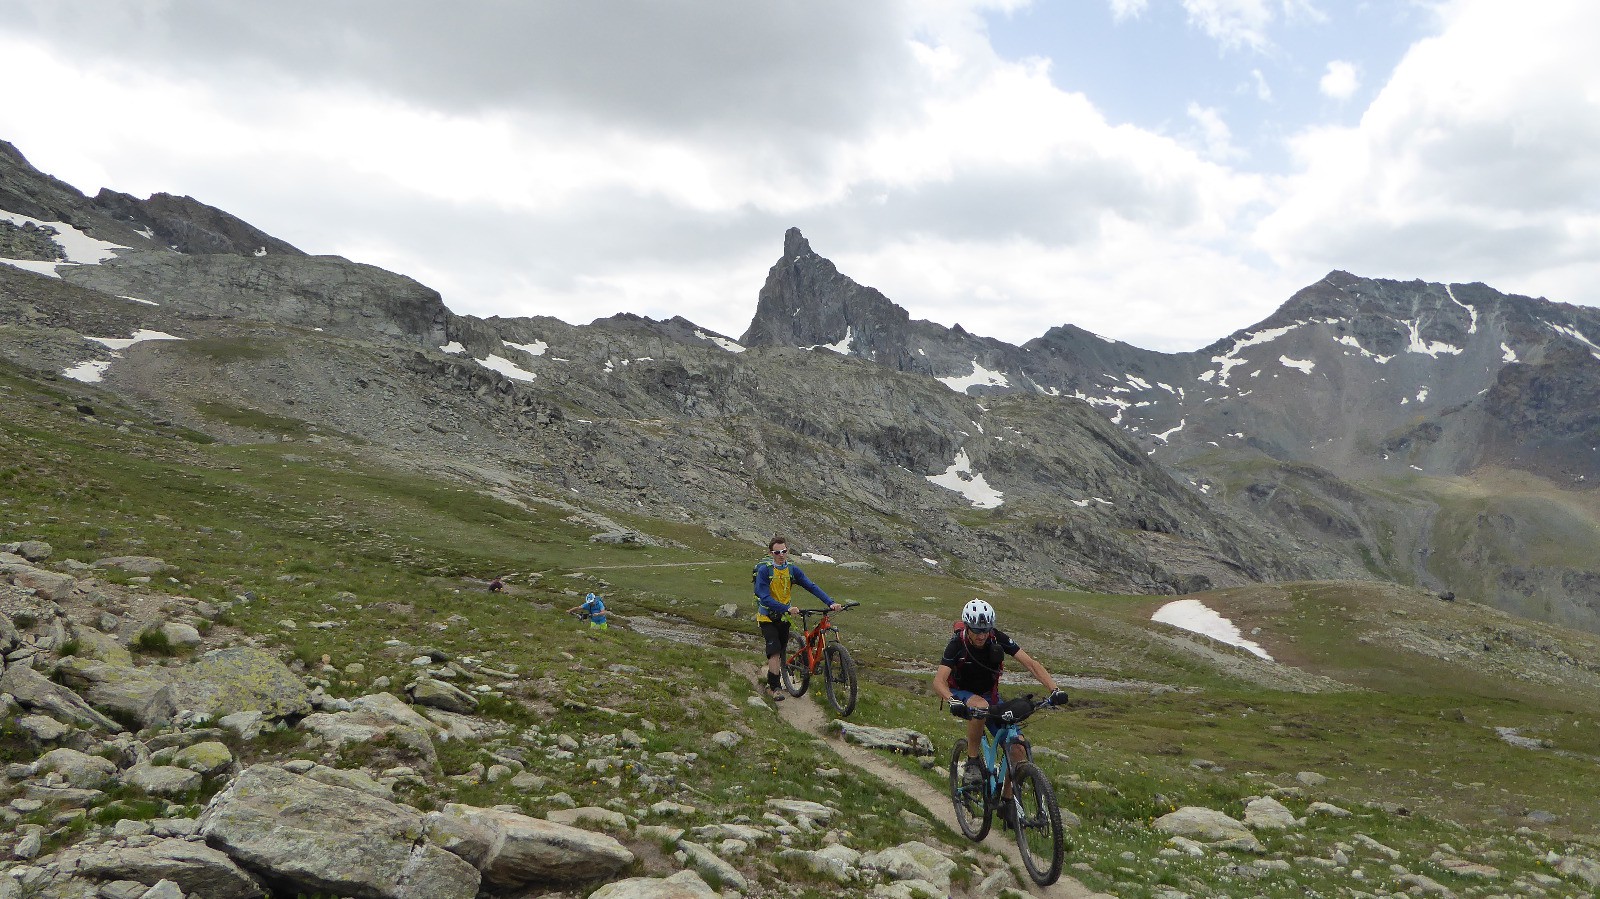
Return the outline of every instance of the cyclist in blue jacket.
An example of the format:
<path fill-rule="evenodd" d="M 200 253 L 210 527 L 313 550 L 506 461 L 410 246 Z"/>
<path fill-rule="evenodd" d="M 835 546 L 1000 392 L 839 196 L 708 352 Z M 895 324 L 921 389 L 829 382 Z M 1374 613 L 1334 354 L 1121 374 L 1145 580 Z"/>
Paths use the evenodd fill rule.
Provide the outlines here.
<path fill-rule="evenodd" d="M 792 587 L 797 585 L 811 593 L 835 611 L 843 608 L 806 576 L 799 566 L 789 563 L 787 539 L 776 534 L 769 542 L 770 560 L 762 560 L 756 567 L 753 578 L 757 607 L 757 622 L 764 640 L 767 663 L 767 688 L 772 701 L 781 701 L 785 698 L 781 688 L 780 674 L 782 657 L 789 639 L 791 627 L 790 614 L 799 612 L 799 607 L 791 604 Z"/>

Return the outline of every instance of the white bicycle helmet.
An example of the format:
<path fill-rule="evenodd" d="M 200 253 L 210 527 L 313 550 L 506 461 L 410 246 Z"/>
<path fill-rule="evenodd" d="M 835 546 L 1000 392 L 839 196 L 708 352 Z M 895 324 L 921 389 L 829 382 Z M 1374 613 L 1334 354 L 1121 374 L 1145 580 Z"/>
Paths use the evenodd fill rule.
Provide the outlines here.
<path fill-rule="evenodd" d="M 974 599 L 964 606 L 962 613 L 963 624 L 968 628 L 981 631 L 993 630 L 995 624 L 996 616 L 993 607 L 987 602 L 980 599 Z"/>

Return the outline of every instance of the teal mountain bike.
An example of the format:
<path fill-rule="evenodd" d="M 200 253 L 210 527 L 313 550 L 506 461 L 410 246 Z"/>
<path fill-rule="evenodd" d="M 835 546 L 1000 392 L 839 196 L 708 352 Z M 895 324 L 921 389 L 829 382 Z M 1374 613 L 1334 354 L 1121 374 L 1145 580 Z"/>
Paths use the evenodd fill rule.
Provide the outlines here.
<path fill-rule="evenodd" d="M 1032 695 L 1008 700 L 981 712 L 973 709 L 967 718 L 981 717 L 998 725 L 997 731 L 983 730 L 981 757 L 984 774 L 981 785 L 969 787 L 963 783 L 963 766 L 967 758 L 967 740 L 963 737 L 954 745 L 949 768 L 949 786 L 956 819 L 964 835 L 975 842 L 984 840 L 998 811 L 1004 827 L 1012 828 L 1024 866 L 1035 883 L 1045 886 L 1055 883 L 1061 874 L 1066 846 L 1060 809 L 1048 776 L 1032 762 L 1031 748 L 1022 732 L 1022 723 L 1037 710 L 1050 705 L 1050 699 L 1034 700 Z M 1020 745 L 1025 758 L 1013 764 L 1008 749 Z M 1009 797 L 1003 796 L 1008 782 L 1011 788 Z"/>

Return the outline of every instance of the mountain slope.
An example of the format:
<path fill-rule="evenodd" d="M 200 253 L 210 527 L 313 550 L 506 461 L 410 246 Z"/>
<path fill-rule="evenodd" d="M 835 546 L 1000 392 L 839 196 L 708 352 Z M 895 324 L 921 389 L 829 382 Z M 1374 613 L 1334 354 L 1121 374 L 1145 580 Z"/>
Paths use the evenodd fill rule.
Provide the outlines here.
<path fill-rule="evenodd" d="M 1193 353 L 1163 354 L 1109 341 L 1066 324 L 1018 348 L 910 317 L 879 293 L 852 283 L 791 230 L 783 260 L 770 274 L 746 340 L 763 343 L 822 344 L 892 368 L 923 373 L 976 397 L 1003 394 L 1071 396 L 1090 404 L 1182 479 L 1296 541 L 1342 558 L 1327 567 L 1478 598 L 1523 614 L 1600 631 L 1599 519 L 1585 498 L 1600 476 L 1600 311 L 1499 293 L 1483 285 L 1381 281 L 1336 272 L 1299 292 L 1266 320 Z M 1524 472 L 1540 483 L 1532 495 L 1561 495 L 1556 504 L 1541 503 L 1494 472 Z M 1487 527 L 1463 527 L 1456 497 L 1474 495 Z M 1565 552 L 1529 556 L 1522 548 L 1549 534 L 1560 534 Z"/>
<path fill-rule="evenodd" d="M 433 817 L 427 830 L 404 835 L 419 871 L 438 863 L 437 848 L 485 861 L 440 823 L 478 808 L 568 822 L 626 846 L 631 866 L 575 884 L 537 878 L 519 889 L 577 893 L 636 877 L 657 880 L 686 870 L 752 897 L 910 890 L 914 868 L 878 853 L 905 846 L 952 898 L 977 899 L 1020 877 L 994 853 L 1005 831 L 975 846 L 936 822 L 895 781 L 913 777 L 941 796 L 957 727 L 927 688 L 953 613 L 975 592 L 994 601 L 1008 629 L 1070 689 L 1074 707 L 1028 720 L 1035 757 L 1074 819 L 1067 875 L 1116 897 L 1239 894 L 1280 897 L 1449 889 L 1458 895 L 1588 896 L 1600 874 L 1600 805 L 1591 791 L 1573 790 L 1600 765 L 1600 640 L 1390 585 L 1329 582 L 1245 587 L 1197 597 L 1252 635 L 1277 662 L 1149 620 L 1165 599 L 1014 589 L 917 569 L 881 572 L 809 563 L 830 591 L 864 602 L 838 621 L 863 675 L 861 702 L 848 723 L 931 740 L 934 756 L 874 753 L 900 776 L 886 781 L 830 753 L 840 728 L 793 732 L 755 690 L 758 647 L 748 614 L 722 617 L 718 606 L 748 607 L 746 544 L 660 518 L 633 521 L 656 545 L 591 541 L 598 528 L 557 503 L 486 498 L 467 476 L 382 464 L 339 440 L 230 444 L 160 422 L 93 385 L 80 388 L 1 362 L 0 552 L 27 547 L 37 562 L 0 561 L 0 611 L 16 623 L 10 656 L 83 687 L 84 655 L 128 653 L 127 672 L 191 674 L 201 658 L 137 638 L 148 626 L 188 625 L 205 649 L 252 649 L 277 660 L 315 713 L 267 715 L 261 733 L 178 722 L 118 735 L 70 725 L 66 732 L 116 773 L 104 790 L 65 790 L 31 731 L 48 712 L 9 715 L 0 733 L 18 818 L 0 833 L 23 856 L 0 873 L 46 897 L 149 876 L 139 851 L 191 832 L 188 850 L 224 853 L 284 897 L 308 891 L 315 866 L 277 853 L 243 853 L 211 823 L 239 799 L 230 782 L 285 796 L 259 765 L 386 794 L 393 821 Z M 212 771 L 203 788 L 153 801 L 126 788 L 142 749 L 160 769 L 199 742 L 221 743 L 238 767 Z M 1198 835 L 1175 841 L 1155 824 L 1181 806 L 1251 821 L 1256 851 Z M 423 731 L 365 743 L 331 738 L 379 703 Z M 589 589 L 606 593 L 617 627 L 594 635 L 561 613 Z M 168 567 L 151 577 L 98 562 L 112 556 L 160 557 Z M 1294 820 L 1279 827 L 1260 820 L 1277 804 Z M 485 591 L 487 574 L 506 575 L 507 593 Z M 389 846 L 374 832 L 363 857 Z"/>
<path fill-rule="evenodd" d="M 100 206 L 39 175 L 14 156 L 6 174 L 13 198 L 32 197 L 79 241 L 100 241 L 86 257 L 0 268 L 3 351 L 15 361 L 97 383 L 170 420 L 236 440 L 335 440 L 426 469 L 469 471 L 496 489 L 543 497 L 581 491 L 598 514 L 646 514 L 689 522 L 760 545 L 776 529 L 821 554 L 879 564 L 971 572 L 1014 583 L 1167 593 L 1264 580 L 1354 572 L 1312 547 L 1284 543 L 1248 520 L 1223 514 L 1167 474 L 1082 404 L 1047 396 L 1011 396 L 984 402 L 906 365 L 895 371 L 823 349 L 742 346 L 678 318 L 661 323 L 625 314 L 578 327 L 547 318 L 480 319 L 452 314 L 434 292 L 408 279 L 342 259 L 275 250 L 203 206 L 158 202 L 171 231 L 174 216 L 194 214 L 196 229 L 241 234 L 221 253 L 178 252 L 139 235 L 123 247 L 110 245 L 130 232 Z M 793 232 L 790 249 L 837 287 L 848 283 Z M 860 290 L 861 313 L 892 308 L 875 292 Z M 900 325 L 889 321 L 877 333 L 891 340 Z"/>

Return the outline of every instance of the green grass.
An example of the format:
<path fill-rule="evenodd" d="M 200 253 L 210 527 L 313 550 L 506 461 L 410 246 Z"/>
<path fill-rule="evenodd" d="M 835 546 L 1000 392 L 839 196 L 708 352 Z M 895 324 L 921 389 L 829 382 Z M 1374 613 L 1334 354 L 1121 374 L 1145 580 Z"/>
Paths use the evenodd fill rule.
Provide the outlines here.
<path fill-rule="evenodd" d="M 762 548 L 615 510 L 618 521 L 678 542 L 672 547 L 594 545 L 566 509 L 506 503 L 467 483 L 382 467 L 324 444 L 211 445 L 129 412 L 127 434 L 72 412 L 73 395 L 0 364 L 0 540 L 47 539 L 60 559 L 153 554 L 176 566 L 152 586 L 227 605 L 218 626 L 243 629 L 345 698 L 368 694 L 381 676 L 396 694 L 416 672 L 409 660 L 427 648 L 517 672 L 519 687 L 479 708 L 491 731 L 476 740 L 439 743 L 443 773 L 458 776 L 513 752 L 549 784 L 538 791 L 440 778 L 398 792 L 419 809 L 457 801 L 549 812 L 562 791 L 577 805 L 620 806 L 648 824 L 760 819 L 769 796 L 835 803 L 854 848 L 866 851 L 925 836 L 905 828 L 900 812 L 927 813 L 901 794 L 841 763 L 817 740 L 750 706 L 759 651 L 750 614 L 749 568 Z M 837 619 L 863 678 L 855 723 L 915 729 L 933 737 L 940 754 L 932 771 L 909 759 L 889 759 L 943 791 L 943 762 L 959 727 L 930 695 L 931 671 L 962 603 L 981 595 L 1002 609 L 1003 626 L 1059 675 L 1168 684 L 1170 692 L 1073 690 L 1075 707 L 1035 717 L 1027 731 L 1066 808 L 1082 818 L 1067 872 L 1118 896 L 1152 896 L 1165 887 L 1201 895 L 1334 896 L 1348 876 L 1305 865 L 1241 883 L 1231 856 L 1171 857 L 1149 821 L 1180 804 L 1201 804 L 1237 815 L 1250 797 L 1276 792 L 1298 814 L 1316 797 L 1356 813 L 1267 841 L 1274 853 L 1322 858 L 1363 832 L 1403 851 L 1405 864 L 1463 892 L 1471 885 L 1428 867 L 1438 844 L 1500 852 L 1507 872 L 1536 870 L 1532 859 L 1600 826 L 1600 799 L 1571 785 L 1593 779 L 1593 762 L 1505 745 L 1492 727 L 1517 727 L 1573 754 L 1600 747 L 1600 695 L 1563 693 L 1358 638 L 1379 633 L 1392 604 L 1470 632 L 1473 610 L 1393 588 L 1346 584 L 1281 585 L 1207 594 L 1206 602 L 1245 626 L 1258 625 L 1280 659 L 1347 684 L 1348 689 L 1307 694 L 1245 682 L 1202 656 L 1177 650 L 1147 619 L 1167 598 L 1017 589 L 925 570 L 858 571 L 801 562 L 831 595 L 865 604 Z M 243 762 L 290 756 L 324 760 L 300 731 L 280 731 L 234 747 Z M 593 588 L 625 626 L 595 635 L 560 613 Z M 648 777 L 686 788 L 697 811 L 684 819 L 654 815 Z M 626 620 L 658 616 L 704 634 L 693 645 L 657 640 L 626 628 Z M 329 763 L 346 766 L 411 764 L 393 745 L 346 746 Z M 579 740 L 579 760 L 615 756 L 621 767 L 593 773 L 553 756 L 561 733 Z M 0 761 L 30 761 L 36 754 L 12 720 L 0 724 Z M 1530 808 L 1556 813 L 1559 824 L 1516 834 Z M 1370 888 L 1400 889 L 1383 865 L 1364 858 Z M 1297 771 L 1325 774 L 1327 786 L 1295 795 Z M 511 591 L 492 596 L 475 580 L 508 574 Z M 732 752 L 708 741 L 720 729 L 744 738 Z M 1413 811 L 1403 816 L 1369 804 L 1398 801 Z M 966 843 L 937 824 L 933 835 L 959 848 Z M 799 848 L 821 848 L 820 832 L 796 838 Z M 735 620 L 715 616 L 725 602 L 741 609 Z M 840 779 L 818 777 L 819 768 L 843 768 Z"/>

